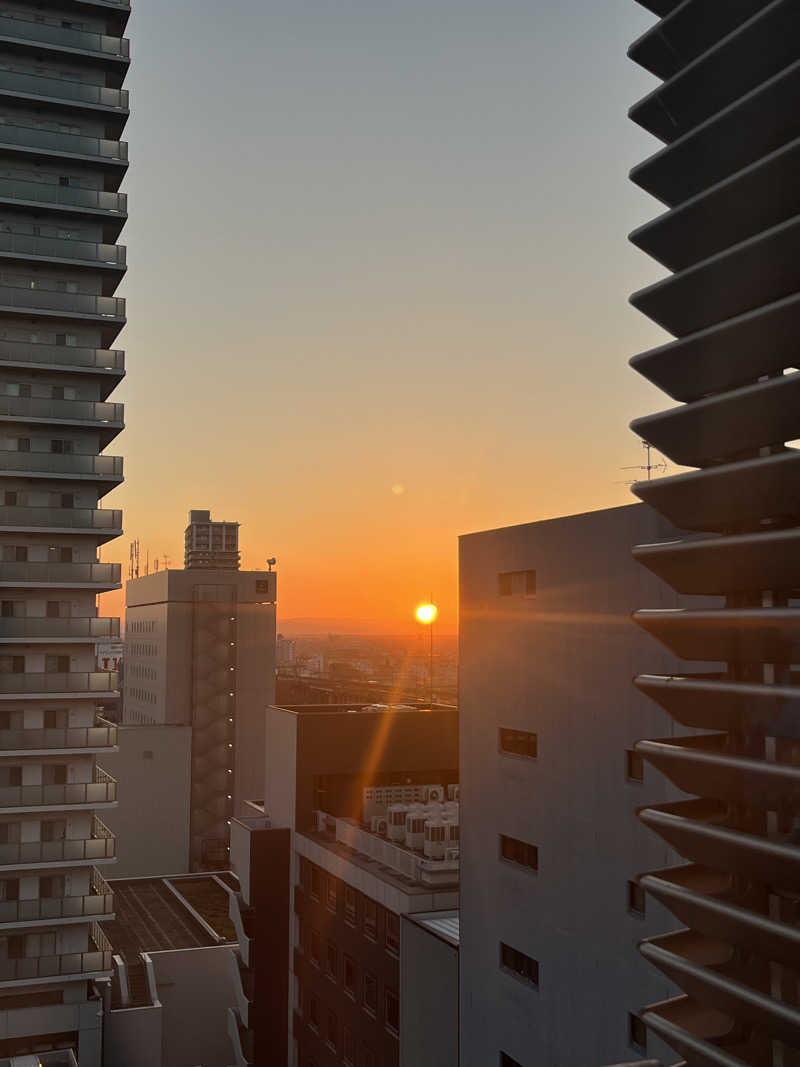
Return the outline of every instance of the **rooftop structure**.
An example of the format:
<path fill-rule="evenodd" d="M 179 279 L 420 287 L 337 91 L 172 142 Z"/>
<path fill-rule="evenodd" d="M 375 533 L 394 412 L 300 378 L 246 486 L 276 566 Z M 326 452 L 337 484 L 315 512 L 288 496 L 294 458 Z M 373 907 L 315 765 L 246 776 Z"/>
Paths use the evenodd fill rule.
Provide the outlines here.
<path fill-rule="evenodd" d="M 239 522 L 212 521 L 210 511 L 192 510 L 189 514 L 189 522 L 185 531 L 185 558 L 184 565 L 186 569 L 239 570 L 240 556 L 238 541 Z"/>
<path fill-rule="evenodd" d="M 632 367 L 667 394 L 669 408 L 633 421 L 633 430 L 672 461 L 693 471 L 636 484 L 633 491 L 692 537 L 640 544 L 635 557 L 677 591 L 717 598 L 713 609 L 669 611 L 652 602 L 635 615 L 640 626 L 690 665 L 669 673 L 640 672 L 635 684 L 681 727 L 704 731 L 698 736 L 676 736 L 673 728 L 636 745 L 636 754 L 670 779 L 683 794 L 680 802 L 644 807 L 639 818 L 686 861 L 645 875 L 641 886 L 685 925 L 681 931 L 645 939 L 640 952 L 683 992 L 643 1011 L 642 1022 L 691 1064 L 783 1067 L 800 1062 L 800 911 L 800 680 L 793 666 L 800 662 L 800 496 L 798 492 L 800 417 L 797 346 L 800 329 L 800 208 L 797 196 L 797 162 L 800 157 L 800 24 L 796 0 L 709 3 L 639 0 L 660 19 L 630 49 L 631 58 L 661 82 L 631 109 L 631 118 L 660 142 L 651 156 L 632 170 L 632 181 L 659 201 L 659 216 L 632 233 L 631 241 L 672 273 L 633 295 L 631 303 L 674 338 L 633 358 Z"/>

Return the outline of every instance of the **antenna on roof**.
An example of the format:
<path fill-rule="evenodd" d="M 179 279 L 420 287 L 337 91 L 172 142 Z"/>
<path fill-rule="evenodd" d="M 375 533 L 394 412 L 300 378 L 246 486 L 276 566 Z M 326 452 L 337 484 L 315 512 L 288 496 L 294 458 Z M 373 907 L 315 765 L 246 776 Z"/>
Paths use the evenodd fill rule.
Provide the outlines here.
<path fill-rule="evenodd" d="M 651 481 L 654 472 L 659 472 L 663 473 L 667 471 L 669 464 L 662 458 L 657 462 L 653 462 L 653 452 L 656 451 L 650 443 L 646 441 L 641 441 L 642 446 L 645 451 L 646 462 L 642 464 L 623 467 L 621 470 L 633 470 L 646 472 L 646 480 Z M 629 486 L 642 479 L 637 478 L 629 480 L 623 481 L 614 484 L 625 484 Z M 661 454 L 656 452 L 657 456 Z"/>

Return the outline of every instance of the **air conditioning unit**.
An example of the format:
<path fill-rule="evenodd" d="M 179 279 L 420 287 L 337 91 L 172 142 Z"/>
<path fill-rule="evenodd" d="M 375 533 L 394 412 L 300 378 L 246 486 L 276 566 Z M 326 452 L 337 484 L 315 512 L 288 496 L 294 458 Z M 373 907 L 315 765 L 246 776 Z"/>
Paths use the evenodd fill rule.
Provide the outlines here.
<path fill-rule="evenodd" d="M 325 833 L 327 826 L 327 816 L 325 812 L 318 810 L 311 813 L 318 833 Z"/>
<path fill-rule="evenodd" d="M 373 831 L 385 838 L 388 836 L 388 819 L 385 817 L 381 817 L 376 820 L 377 824 Z"/>
<path fill-rule="evenodd" d="M 426 823 L 424 814 L 415 812 L 407 814 L 405 825 L 405 837 L 404 839 L 406 847 L 413 849 L 422 849 L 425 837 L 425 829 Z"/>
<path fill-rule="evenodd" d="M 460 785 L 457 783 L 448 784 L 447 791 L 448 800 L 453 801 L 460 801 Z"/>
<path fill-rule="evenodd" d="M 445 791 L 443 786 L 439 785 L 429 786 L 427 793 L 427 803 L 443 803 L 445 799 Z"/>
<path fill-rule="evenodd" d="M 460 861 L 460 848 L 448 847 L 445 851 L 445 859 L 451 861 Z"/>
<path fill-rule="evenodd" d="M 388 810 L 388 819 L 387 836 L 391 841 L 402 842 L 405 837 L 405 831 L 406 815 L 410 806 L 406 804 L 391 804 Z"/>

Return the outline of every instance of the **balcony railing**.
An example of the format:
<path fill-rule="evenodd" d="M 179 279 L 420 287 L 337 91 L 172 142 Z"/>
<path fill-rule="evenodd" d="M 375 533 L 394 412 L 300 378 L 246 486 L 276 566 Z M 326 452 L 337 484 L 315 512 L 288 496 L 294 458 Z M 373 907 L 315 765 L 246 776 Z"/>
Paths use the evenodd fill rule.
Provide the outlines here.
<path fill-rule="evenodd" d="M 121 576 L 121 565 L 114 563 L 55 563 L 35 561 L 31 562 L 0 562 L 0 583 L 19 581 L 26 582 L 95 584 L 104 586 L 119 584 Z"/>
<path fill-rule="evenodd" d="M 118 161 L 126 161 L 128 157 L 128 146 L 126 142 L 58 131 L 53 131 L 37 127 L 13 125 L 6 122 L 0 122 L 0 143 L 78 155 L 91 155 Z"/>
<path fill-rule="evenodd" d="M 113 914 L 113 893 L 111 887 L 96 870 L 91 876 L 91 892 L 87 895 L 7 901 L 0 902 L 0 923 L 15 922 L 33 922 L 45 920 L 69 918 L 85 918 L 89 919 Z"/>
<path fill-rule="evenodd" d="M 124 268 L 126 261 L 126 250 L 125 246 L 40 236 L 14 232 L 0 232 L 0 251 L 14 254 L 77 260 L 87 262 L 107 264 Z M 0 128 L 0 143 L 2 140 L 2 128 Z"/>
<path fill-rule="evenodd" d="M 0 786 L 0 809 L 9 808 L 55 806 L 79 806 L 115 802 L 117 793 L 117 781 L 99 767 L 95 767 L 93 781 L 84 783 L 49 784 L 10 786 Z"/>
<path fill-rule="evenodd" d="M 74 100 L 127 111 L 129 101 L 128 90 L 86 84 L 78 80 L 41 76 L 21 71 L 0 67 L 0 90 L 5 90 L 50 98 Z"/>
<path fill-rule="evenodd" d="M 34 841 L 0 844 L 0 866 L 10 867 L 41 863 L 51 865 L 64 863 L 95 862 L 114 859 L 116 855 L 116 837 L 99 818 L 93 817 L 90 835 L 87 839 L 67 839 L 48 841 Z"/>
<path fill-rule="evenodd" d="M 74 474 L 79 475 L 92 475 L 104 477 L 122 477 L 124 461 L 123 457 L 86 455 L 73 453 L 52 453 L 38 452 L 0 451 L 0 471 Z M 56 513 L 59 509 L 44 509 Z"/>
<path fill-rule="evenodd" d="M 23 417 L 64 419 L 65 420 L 122 424 L 124 408 L 122 404 L 115 403 L 14 396 L 0 396 L 0 415 Z"/>
<path fill-rule="evenodd" d="M 129 41 L 124 38 L 117 38 L 86 31 L 64 28 L 50 24 L 2 15 L 0 19 L 0 36 L 18 39 L 93 52 L 112 57 L 127 58 L 129 54 Z"/>
<path fill-rule="evenodd" d="M 125 364 L 124 351 L 78 347 L 69 345 L 50 345 L 10 340 L 0 340 L 0 361 L 29 363 L 40 365 L 58 365 L 95 368 L 99 370 L 107 370 L 124 371 Z"/>
<path fill-rule="evenodd" d="M 41 672 L 21 674 L 0 674 L 0 693 L 7 694 L 52 693 L 104 693 L 117 691 L 118 685 L 118 677 L 116 672 L 90 672 L 50 673 Z"/>
<path fill-rule="evenodd" d="M 56 183 L 27 181 L 8 178 L 0 178 L 0 199 L 9 199 L 62 206 L 70 206 L 101 210 L 123 214 L 127 214 L 127 194 L 121 193 L 90 189 L 73 186 L 62 186 Z"/>
<path fill-rule="evenodd" d="M 11 618 L 0 618 L 0 643 L 7 638 L 24 638 L 28 639 L 45 638 L 87 638 L 99 640 L 119 639 L 119 618 L 106 618 L 89 617 L 81 618 L 29 617 Z"/>
<path fill-rule="evenodd" d="M 25 751 L 42 749 L 111 748 L 117 744 L 117 729 L 116 725 L 98 716 L 95 726 L 83 727 L 16 729 L 0 730 L 0 749 L 5 753 L 12 751 Z"/>
<path fill-rule="evenodd" d="M 61 508 L 0 506 L 0 527 L 46 527 L 76 529 L 109 530 L 122 530 L 122 511 L 117 509 L 73 509 Z M 5 469 L 2 464 L 3 455 L 0 455 L 0 470 Z"/>
<path fill-rule="evenodd" d="M 89 294 L 0 284 L 0 306 L 5 306 L 26 309 L 58 310 L 73 315 L 88 315 L 112 318 L 125 319 L 125 298 L 101 296 Z"/>
<path fill-rule="evenodd" d="M 113 949 L 108 939 L 97 924 L 92 923 L 89 941 L 90 947 L 88 951 L 80 953 L 69 953 L 53 956 L 45 956 L 17 959 L 4 959 L 0 961 L 0 982 L 85 974 L 112 970 L 112 959 Z"/>

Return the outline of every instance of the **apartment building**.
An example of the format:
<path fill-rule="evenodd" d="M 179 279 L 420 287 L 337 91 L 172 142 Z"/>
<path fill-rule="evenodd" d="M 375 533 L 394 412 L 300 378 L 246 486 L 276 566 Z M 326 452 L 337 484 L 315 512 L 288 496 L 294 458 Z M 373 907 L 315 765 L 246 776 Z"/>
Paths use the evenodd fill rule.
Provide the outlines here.
<path fill-rule="evenodd" d="M 645 803 L 675 799 L 669 785 L 646 768 L 634 745 L 643 737 L 671 734 L 670 719 L 630 684 L 635 669 L 669 673 L 675 659 L 634 627 L 629 616 L 642 601 L 670 609 L 689 603 L 633 561 L 631 546 L 676 535 L 674 530 L 652 510 L 641 504 L 463 536 L 460 542 L 460 766 L 462 817 L 460 931 L 461 1067 L 528 1067 L 615 1063 L 664 1054 L 656 1038 L 648 1038 L 639 1013 L 644 1002 L 669 997 L 671 984 L 634 951 L 638 940 L 673 924 L 657 901 L 645 899 L 637 877 L 647 869 L 667 866 L 670 850 L 636 821 L 635 810 Z"/>
<path fill-rule="evenodd" d="M 117 243 L 127 217 L 126 197 L 118 191 L 127 169 L 127 145 L 121 139 L 129 111 L 125 82 L 129 48 L 123 35 L 130 8 L 123 0 L 10 0 L 0 13 L 0 500 L 0 962 L 0 1059 L 35 1051 L 43 1062 L 68 1062 L 77 1055 L 82 1067 L 101 1064 L 101 1012 L 93 982 L 111 973 L 111 951 L 100 924 L 113 914 L 113 897 L 100 871 L 115 858 L 115 842 L 100 818 L 116 801 L 116 783 L 97 764 L 115 745 L 115 727 L 97 715 L 98 698 L 107 701 L 117 688 L 115 673 L 96 671 L 95 643 L 119 639 L 119 620 L 97 618 L 96 594 L 120 587 L 120 566 L 98 561 L 99 550 L 121 532 L 121 512 L 100 507 L 104 498 L 122 479 L 122 459 L 104 454 L 123 427 L 122 406 L 107 399 L 124 374 L 124 354 L 112 347 L 125 321 L 125 302 L 115 294 L 125 272 L 125 248 Z"/>
<path fill-rule="evenodd" d="M 798 611 L 800 512 L 798 492 L 800 417 L 797 347 L 800 330 L 800 223 L 796 164 L 800 158 L 800 14 L 795 0 L 760 0 L 715 4 L 639 0 L 657 19 L 630 48 L 630 57 L 659 81 L 630 111 L 631 118 L 656 139 L 651 155 L 631 171 L 632 182 L 658 200 L 658 215 L 632 233 L 631 241 L 671 273 L 632 296 L 631 303 L 671 335 L 667 342 L 632 358 L 632 366 L 669 398 L 652 397 L 656 413 L 636 419 L 631 428 L 675 463 L 691 471 L 634 485 L 634 493 L 692 536 L 636 548 L 637 560 L 679 592 L 719 597 L 717 610 L 667 612 L 642 595 L 635 620 L 682 661 L 672 672 L 649 673 L 644 659 L 635 664 L 637 686 L 670 716 L 680 737 L 651 734 L 637 746 L 637 755 L 681 789 L 681 802 L 643 809 L 640 820 L 679 852 L 683 864 L 649 873 L 641 884 L 686 926 L 677 933 L 662 932 L 642 943 L 641 953 L 679 987 L 682 995 L 649 1006 L 642 1021 L 688 1063 L 785 1067 L 800 1064 L 800 692 L 795 664 L 800 662 L 800 615 Z"/>
<path fill-rule="evenodd" d="M 276 572 L 197 568 L 184 570 L 163 570 L 127 582 L 124 727 L 190 726 L 189 866 L 191 870 L 219 870 L 227 867 L 230 817 L 244 812 L 244 801 L 263 792 L 266 708 L 275 700 L 275 651 Z M 152 744 L 142 748 L 153 756 L 163 745 L 151 728 Z M 163 733 L 163 744 L 182 745 L 174 730 Z M 140 853 L 147 848 L 147 838 L 129 843 Z M 174 749 L 182 763 L 173 770 L 183 779 L 182 750 Z M 132 737 L 131 759 L 140 760 L 137 743 Z M 121 751 L 118 763 L 123 774 L 127 753 Z M 159 873 L 157 863 L 141 873 Z M 138 771 L 132 772 L 131 780 L 142 778 Z M 162 762 L 164 773 L 171 774 L 170 767 Z"/>
<path fill-rule="evenodd" d="M 185 531 L 185 569 L 203 568 L 208 569 L 239 569 L 240 559 L 238 540 L 239 522 L 212 521 L 210 511 L 190 510 L 189 521 Z"/>
<path fill-rule="evenodd" d="M 230 900 L 239 949 L 230 955 L 238 1002 L 229 1019 L 237 1067 L 266 1063 L 322 1067 L 344 1064 L 366 1067 L 399 1067 L 404 1040 L 401 989 L 403 916 L 451 913 L 458 903 L 457 709 L 449 707 L 395 709 L 372 705 L 320 705 L 271 708 L 268 716 L 266 792 L 258 814 L 232 822 L 231 859 L 242 889 Z M 420 1027 L 419 1015 L 414 1014 L 409 1025 Z"/>

